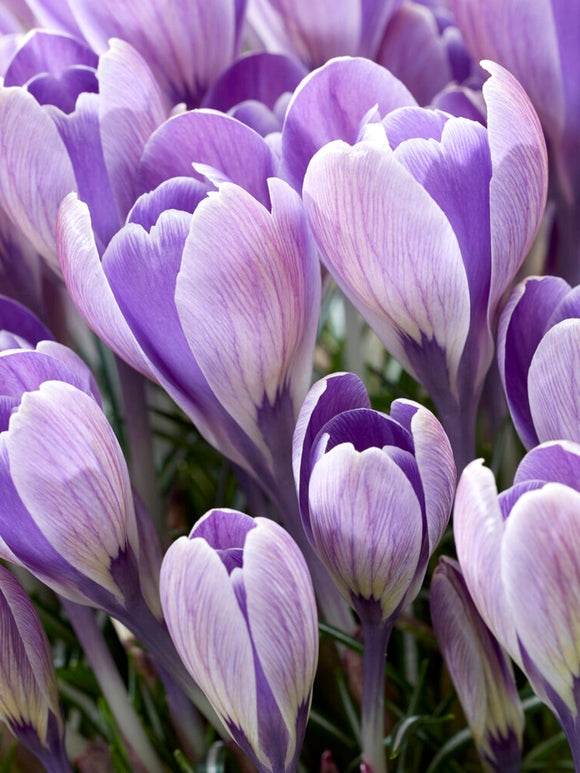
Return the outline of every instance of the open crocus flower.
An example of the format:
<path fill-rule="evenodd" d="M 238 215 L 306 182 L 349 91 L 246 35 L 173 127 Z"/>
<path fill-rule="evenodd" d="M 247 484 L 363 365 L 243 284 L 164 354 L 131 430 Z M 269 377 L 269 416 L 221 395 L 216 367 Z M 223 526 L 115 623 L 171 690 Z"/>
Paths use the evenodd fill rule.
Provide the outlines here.
<path fill-rule="evenodd" d="M 457 561 L 443 556 L 433 575 L 430 591 L 430 607 L 434 630 L 444 659 L 471 729 L 476 747 L 487 772 L 516 773 L 520 771 L 524 722 L 522 705 L 517 692 L 511 661 L 483 621 L 471 599 Z"/>
<path fill-rule="evenodd" d="M 323 254 L 323 261 L 345 294 L 361 312 L 391 354 L 428 389 L 453 445 L 458 469 L 473 456 L 476 409 L 494 349 L 494 333 L 500 301 L 532 243 L 544 209 L 547 185 L 546 149 L 539 121 L 527 96 L 514 78 L 496 63 L 485 64 L 491 75 L 482 88 L 488 111 L 487 129 L 477 122 L 433 110 L 412 107 L 393 110 L 380 121 L 361 128 L 359 143 L 331 142 L 314 155 L 304 179 L 303 196 L 308 218 Z"/>
<path fill-rule="evenodd" d="M 0 567 L 0 629 L 2 637 L 2 649 L 0 655 L 0 717 L 8 726 L 17 739 L 27 747 L 44 765 L 47 771 L 65 773 L 72 770 L 66 754 L 64 739 L 64 720 L 59 698 L 56 673 L 48 640 L 34 606 L 21 586 L 7 569 Z"/>
<path fill-rule="evenodd" d="M 310 706 L 312 687 L 318 659 L 318 625 L 313 589 L 304 559 L 298 547 L 283 529 L 268 519 L 251 517 L 232 510 L 212 510 L 197 523 L 188 537 L 181 537 L 170 547 L 163 561 L 160 582 L 163 609 L 172 638 L 188 670 L 203 690 L 234 739 L 255 763 L 261 773 L 293 773 L 296 769 Z"/>
<path fill-rule="evenodd" d="M 580 391 L 580 287 L 572 288 L 563 279 L 548 276 L 527 278 L 514 289 L 501 315 L 498 331 L 498 356 L 499 368 L 511 415 L 520 438 L 527 449 L 547 440 L 566 439 L 580 442 L 580 405 L 578 399 Z"/>
<path fill-rule="evenodd" d="M 57 212 L 63 198 L 74 189 L 89 204 L 100 249 L 104 247 L 124 220 L 137 195 L 136 178 L 138 163 L 145 141 L 167 115 L 159 89 L 144 59 L 126 41 L 112 40 L 108 51 L 99 57 L 83 43 L 67 35 L 33 29 L 16 53 L 7 69 L 0 93 L 0 130 L 3 146 L 3 173 L 0 179 L 0 204 L 15 224 L 20 227 L 35 247 L 57 270 L 55 232 Z"/>
<path fill-rule="evenodd" d="M 562 2 L 552 0 L 496 0 L 451 0 L 450 5 L 470 53 L 477 58 L 490 58 L 506 67 L 521 83 L 537 111 L 547 136 L 557 204 L 556 221 L 558 252 L 554 266 L 549 267 L 575 285 L 580 282 L 580 60 L 578 53 L 580 34 L 580 0 Z"/>
<path fill-rule="evenodd" d="M 149 64 L 171 105 L 184 102 L 189 108 L 198 107 L 206 91 L 217 77 L 232 63 L 239 53 L 247 0 L 158 0 L 141 0 L 137 5 L 129 0 L 103 0 L 97 4 L 89 0 L 27 0 L 41 23 L 53 29 L 59 29 L 86 40 L 97 53 L 106 52 L 110 38 L 121 38 L 133 46 Z"/>
<path fill-rule="evenodd" d="M 542 444 L 529 452 L 519 465 L 512 487 L 498 496 L 492 472 L 476 460 L 466 468 L 458 485 L 454 516 L 454 529 L 458 557 L 469 592 L 483 619 L 500 643 L 524 671 L 536 693 L 556 714 L 568 738 L 576 768 L 580 767 L 580 704 L 578 696 L 578 680 L 580 672 L 580 638 L 577 631 L 580 614 L 580 445 L 569 441 L 555 441 Z"/>

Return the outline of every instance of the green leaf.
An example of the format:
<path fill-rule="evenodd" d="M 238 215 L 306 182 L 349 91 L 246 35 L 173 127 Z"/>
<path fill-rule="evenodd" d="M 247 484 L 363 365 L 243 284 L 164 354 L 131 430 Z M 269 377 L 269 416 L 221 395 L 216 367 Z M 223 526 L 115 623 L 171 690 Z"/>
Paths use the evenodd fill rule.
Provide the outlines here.
<path fill-rule="evenodd" d="M 464 747 L 472 741 L 472 734 L 470 728 L 464 728 L 449 739 L 434 757 L 425 773 L 435 773 L 446 759 L 460 749 Z"/>
<path fill-rule="evenodd" d="M 392 743 L 390 753 L 390 758 L 393 759 L 401 753 L 411 736 L 415 734 L 418 729 L 444 723 L 453 719 L 453 715 L 449 714 L 442 717 L 434 717 L 430 715 L 417 715 L 409 716 L 399 722 L 395 727 L 392 734 Z"/>

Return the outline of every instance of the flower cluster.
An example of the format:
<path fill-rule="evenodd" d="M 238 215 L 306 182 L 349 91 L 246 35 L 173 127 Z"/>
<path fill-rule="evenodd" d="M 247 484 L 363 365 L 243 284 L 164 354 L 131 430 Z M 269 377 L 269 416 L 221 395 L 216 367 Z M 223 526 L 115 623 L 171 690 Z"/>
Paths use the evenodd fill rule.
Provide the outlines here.
<path fill-rule="evenodd" d="M 580 1 L 530 0 L 176 0 L 0 0 L 0 558 L 19 576 L 0 566 L 0 716 L 22 747 L 53 772 L 116 767 L 152 773 L 220 768 L 276 773 L 353 771 L 387 773 L 387 753 L 407 773 L 473 766 L 477 754 L 485 771 L 519 771 L 524 749 L 525 692 L 532 688 L 542 707 L 532 758 L 557 746 L 538 737 L 557 717 L 580 772 L 580 285 Z M 99 734 L 107 736 L 110 760 L 96 762 Z M 97 683 L 78 676 L 88 663 Z M 52 657 L 66 667 L 57 680 Z M 469 727 L 462 729 L 455 693 Z"/>

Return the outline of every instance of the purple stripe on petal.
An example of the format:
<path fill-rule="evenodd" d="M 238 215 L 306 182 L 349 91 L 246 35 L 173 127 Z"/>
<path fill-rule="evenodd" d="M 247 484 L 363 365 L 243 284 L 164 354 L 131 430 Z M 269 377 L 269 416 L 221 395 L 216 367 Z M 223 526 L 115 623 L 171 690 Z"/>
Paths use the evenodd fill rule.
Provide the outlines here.
<path fill-rule="evenodd" d="M 348 373 L 336 373 L 321 379 L 310 389 L 301 409 L 296 425 L 293 440 L 293 468 L 304 528 L 310 536 L 308 501 L 308 484 L 311 471 L 312 451 L 320 431 L 329 420 L 342 412 L 357 408 L 370 408 L 370 402 L 366 388 L 358 376 Z"/>

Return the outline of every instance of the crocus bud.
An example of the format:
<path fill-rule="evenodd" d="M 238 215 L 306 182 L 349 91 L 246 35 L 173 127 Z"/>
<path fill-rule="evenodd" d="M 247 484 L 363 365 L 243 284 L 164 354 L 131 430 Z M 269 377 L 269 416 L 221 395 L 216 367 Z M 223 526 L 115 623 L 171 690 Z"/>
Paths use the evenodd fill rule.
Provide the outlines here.
<path fill-rule="evenodd" d="M 443 556 L 433 576 L 430 593 L 431 616 L 435 633 L 444 659 L 473 734 L 475 744 L 485 769 L 502 773 L 518 773 L 520 768 L 524 719 L 522 707 L 516 688 L 511 661 L 483 621 L 470 596 L 458 563 L 452 559 Z"/>
<path fill-rule="evenodd" d="M 580 637 L 578 631 L 580 609 L 580 445 L 569 441 L 554 441 L 538 446 L 526 455 L 518 467 L 512 487 L 498 495 L 492 472 L 476 460 L 468 465 L 458 485 L 454 517 L 454 529 L 458 557 L 468 589 L 482 617 L 501 644 L 524 671 L 537 695 L 554 711 L 569 741 L 576 768 L 580 768 L 580 742 L 578 680 L 580 669 Z"/>
<path fill-rule="evenodd" d="M 56 675 L 49 644 L 36 610 L 25 592 L 8 570 L 0 566 L 0 629 L 2 636 L 2 644 L 0 652 L 0 715 L 17 739 L 39 758 L 48 771 L 71 771 L 64 747 L 64 722 L 58 692 Z"/>
<path fill-rule="evenodd" d="M 361 616 L 372 615 L 384 620 L 392 619 L 403 606 L 413 600 L 420 588 L 429 558 L 447 526 L 455 485 L 455 469 L 450 444 L 440 424 L 430 411 L 411 401 L 399 399 L 392 403 L 390 416 L 370 409 L 367 395 L 361 380 L 352 374 L 338 373 L 322 379 L 312 387 L 301 410 L 294 438 L 294 469 L 303 523 L 308 538 L 343 594 Z"/>
<path fill-rule="evenodd" d="M 171 546 L 163 561 L 160 580 L 162 607 L 172 639 L 188 670 L 204 692 L 234 739 L 263 773 L 296 772 L 302 740 L 310 706 L 312 686 L 318 658 L 318 633 L 316 608 L 311 580 L 303 557 L 295 543 L 282 528 L 267 519 L 250 517 L 234 510 L 211 510 L 197 523 L 188 537 L 181 537 Z"/>

